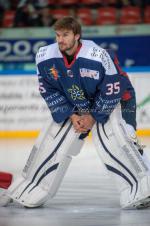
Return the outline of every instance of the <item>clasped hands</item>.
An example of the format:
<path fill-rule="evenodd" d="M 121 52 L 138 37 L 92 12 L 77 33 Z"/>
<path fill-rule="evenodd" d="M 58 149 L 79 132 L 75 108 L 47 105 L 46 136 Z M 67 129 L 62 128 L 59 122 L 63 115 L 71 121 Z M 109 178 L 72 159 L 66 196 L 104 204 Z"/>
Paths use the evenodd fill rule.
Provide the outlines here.
<path fill-rule="evenodd" d="M 82 116 L 75 114 L 73 114 L 70 118 L 73 124 L 73 126 L 75 130 L 76 133 L 85 133 L 89 131 L 91 129 L 95 122 L 94 117 L 93 119 L 92 115 L 88 114 L 80 115 Z"/>

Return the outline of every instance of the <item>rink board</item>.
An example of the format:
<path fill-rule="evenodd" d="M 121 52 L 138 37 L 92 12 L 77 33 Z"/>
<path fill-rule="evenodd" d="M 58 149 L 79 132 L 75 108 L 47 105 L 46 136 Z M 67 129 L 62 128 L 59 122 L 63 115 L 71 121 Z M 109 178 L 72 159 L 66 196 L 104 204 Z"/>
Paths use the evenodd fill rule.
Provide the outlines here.
<path fill-rule="evenodd" d="M 44 125 L 50 117 L 50 112 L 41 96 L 40 95 L 38 89 L 38 80 L 36 75 L 32 71 L 27 73 L 22 71 L 4 71 L 4 73 L 0 75 L 0 137 L 4 138 L 33 137 L 38 136 L 39 132 Z M 135 69 L 135 67 L 133 71 L 132 67 L 128 73 L 134 87 L 136 91 L 137 99 L 137 113 L 138 135 L 150 135 L 150 95 L 149 91 L 150 77 L 150 68 L 142 71 L 141 68 Z"/>

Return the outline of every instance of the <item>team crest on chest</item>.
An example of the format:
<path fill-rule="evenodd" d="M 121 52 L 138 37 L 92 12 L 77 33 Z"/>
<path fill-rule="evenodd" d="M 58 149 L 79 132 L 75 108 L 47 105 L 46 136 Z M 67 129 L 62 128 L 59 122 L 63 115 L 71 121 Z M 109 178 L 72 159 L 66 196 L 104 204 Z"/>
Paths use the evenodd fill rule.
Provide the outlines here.
<path fill-rule="evenodd" d="M 80 68 L 80 73 L 81 77 L 86 77 L 91 78 L 97 80 L 99 79 L 99 71 L 89 69 L 85 68 Z"/>
<path fill-rule="evenodd" d="M 72 99 L 75 100 L 84 100 L 85 99 L 83 90 L 78 87 L 78 86 L 74 84 L 75 85 L 71 85 L 73 86 L 69 89 L 68 88 L 68 92 L 70 93 Z"/>

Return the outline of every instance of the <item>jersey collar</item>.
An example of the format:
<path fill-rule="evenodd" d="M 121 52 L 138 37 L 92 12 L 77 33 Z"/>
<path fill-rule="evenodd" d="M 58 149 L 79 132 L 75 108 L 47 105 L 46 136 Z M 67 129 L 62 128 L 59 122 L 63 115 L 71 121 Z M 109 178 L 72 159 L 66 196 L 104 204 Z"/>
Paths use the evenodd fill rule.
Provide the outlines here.
<path fill-rule="evenodd" d="M 82 46 L 82 43 L 80 43 L 74 55 L 72 62 L 69 64 L 66 56 L 62 53 L 65 65 L 67 68 L 71 68 L 74 63 L 76 59 L 76 57 L 80 50 Z"/>

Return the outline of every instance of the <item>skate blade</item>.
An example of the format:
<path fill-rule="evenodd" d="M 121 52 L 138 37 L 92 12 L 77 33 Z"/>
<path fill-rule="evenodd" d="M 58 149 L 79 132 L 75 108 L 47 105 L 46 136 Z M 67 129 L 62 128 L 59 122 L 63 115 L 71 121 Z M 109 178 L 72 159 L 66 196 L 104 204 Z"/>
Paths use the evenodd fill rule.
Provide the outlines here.
<path fill-rule="evenodd" d="M 145 209 L 150 207 L 150 196 L 147 197 L 141 200 L 134 203 L 130 204 L 127 206 L 122 209 L 128 210 L 137 209 Z"/>

